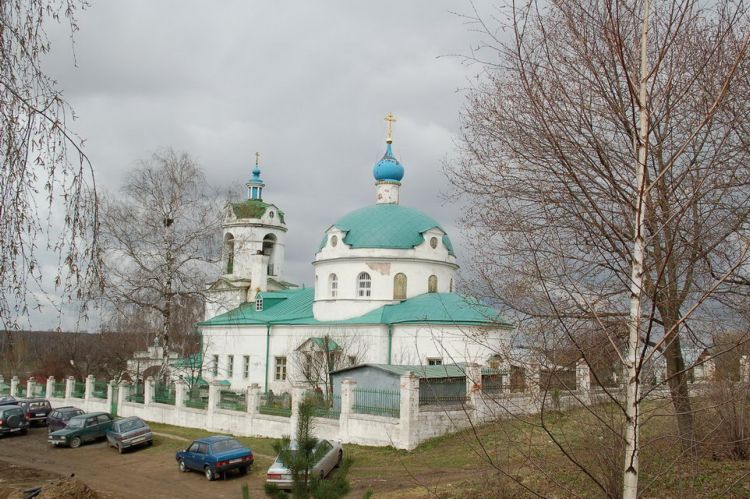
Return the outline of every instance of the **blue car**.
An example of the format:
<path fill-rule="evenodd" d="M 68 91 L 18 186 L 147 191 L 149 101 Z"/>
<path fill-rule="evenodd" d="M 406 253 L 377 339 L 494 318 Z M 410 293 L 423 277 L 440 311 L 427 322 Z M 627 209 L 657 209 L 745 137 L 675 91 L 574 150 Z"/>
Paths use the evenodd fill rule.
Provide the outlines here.
<path fill-rule="evenodd" d="M 191 470 L 202 471 L 209 481 L 214 480 L 219 476 L 224 476 L 227 471 L 237 469 L 244 475 L 255 460 L 252 451 L 236 440 L 228 436 L 212 436 L 195 440 L 185 449 L 176 453 L 176 458 L 180 471 L 185 472 Z"/>

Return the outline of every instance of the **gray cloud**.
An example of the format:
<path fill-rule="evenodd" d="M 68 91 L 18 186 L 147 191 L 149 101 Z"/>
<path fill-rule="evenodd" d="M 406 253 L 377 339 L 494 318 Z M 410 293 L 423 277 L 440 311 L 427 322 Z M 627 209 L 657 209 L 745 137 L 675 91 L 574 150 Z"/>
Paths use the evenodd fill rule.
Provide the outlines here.
<path fill-rule="evenodd" d="M 461 237 L 456 228 L 459 208 L 442 205 L 438 195 L 449 187 L 441 171 L 443 160 L 453 154 L 464 87 L 477 69 L 448 54 L 467 53 L 474 36 L 454 11 L 469 12 L 470 3 L 441 0 L 361 2 L 207 2 L 142 0 L 125 2 L 96 2 L 81 15 L 75 39 L 76 68 L 65 27 L 49 27 L 54 49 L 45 66 L 55 78 L 79 116 L 72 128 L 87 140 L 86 149 L 95 167 L 100 188 L 116 191 L 130 167 L 159 148 L 170 147 L 190 153 L 201 162 L 213 186 L 242 185 L 249 175 L 255 150 L 261 151 L 266 200 L 278 204 L 287 214 L 287 277 L 296 282 L 312 284 L 312 259 L 323 230 L 348 211 L 375 202 L 371 168 L 384 152 L 384 114 L 396 113 L 394 151 L 406 168 L 401 203 L 417 207 L 437 218 L 460 246 Z"/>

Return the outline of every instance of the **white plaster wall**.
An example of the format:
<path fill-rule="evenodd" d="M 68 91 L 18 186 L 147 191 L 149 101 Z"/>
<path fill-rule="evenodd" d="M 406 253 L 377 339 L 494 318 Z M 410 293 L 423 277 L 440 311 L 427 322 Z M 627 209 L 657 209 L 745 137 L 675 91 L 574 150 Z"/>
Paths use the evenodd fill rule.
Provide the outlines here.
<path fill-rule="evenodd" d="M 442 358 L 444 364 L 470 362 L 486 365 L 489 358 L 505 350 L 509 344 L 511 329 L 503 328 L 490 329 L 475 326 L 425 325 L 395 325 L 393 329 L 392 352 L 391 363 L 396 364 L 427 364 L 427 358 Z"/>

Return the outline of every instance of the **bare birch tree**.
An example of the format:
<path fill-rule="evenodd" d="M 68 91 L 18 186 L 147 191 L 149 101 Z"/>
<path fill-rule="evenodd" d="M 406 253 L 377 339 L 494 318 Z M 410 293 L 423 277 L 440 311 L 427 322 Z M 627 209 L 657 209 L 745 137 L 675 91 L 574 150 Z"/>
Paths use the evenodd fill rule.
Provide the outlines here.
<path fill-rule="evenodd" d="M 82 149 L 83 141 L 72 132 L 69 126 L 74 114 L 54 80 L 43 71 L 42 59 L 52 50 L 45 29 L 50 22 L 66 22 L 73 34 L 77 29 L 76 13 L 86 4 L 82 1 L 53 2 L 48 0 L 7 0 L 0 3 L 0 159 L 3 165 L 0 180 L 0 326 L 7 330 L 18 329 L 20 322 L 26 321 L 31 308 L 42 306 L 30 292 L 48 292 L 45 282 L 52 282 L 65 301 L 80 300 L 100 285 L 96 194 L 92 167 Z M 56 275 L 42 275 L 40 258 L 46 250 L 58 258 Z M 63 305 L 58 301 L 55 305 L 59 310 Z"/>
<path fill-rule="evenodd" d="M 638 488 L 638 411 L 645 394 L 639 391 L 643 371 L 658 353 L 666 360 L 667 378 L 681 445 L 687 452 L 695 448 L 696 438 L 683 346 L 695 312 L 716 313 L 710 304 L 717 289 L 742 268 L 747 256 L 748 189 L 750 150 L 743 131 L 748 113 L 748 17 L 743 3 L 704 3 L 688 0 L 653 4 L 648 14 L 647 3 L 578 0 L 570 2 L 529 2 L 500 11 L 491 22 L 478 15 L 473 20 L 487 40 L 473 58 L 485 68 L 483 81 L 471 91 L 464 114 L 463 154 L 461 163 L 449 171 L 459 190 L 470 202 L 465 221 L 471 232 L 481 289 L 525 322 L 534 324 L 553 345 L 557 334 L 579 349 L 584 361 L 590 353 L 580 346 L 580 334 L 597 328 L 628 371 L 628 403 L 613 395 L 610 401 L 621 408 L 625 432 L 621 437 L 625 453 L 623 494 L 633 496 Z M 630 324 L 630 339 L 615 334 L 618 324 Z"/>
<path fill-rule="evenodd" d="M 106 248 L 107 284 L 105 293 L 107 301 L 119 306 L 134 305 L 154 312 L 159 318 L 159 337 L 165 359 L 162 374 L 166 373 L 168 354 L 172 336 L 181 316 L 189 315 L 197 299 L 202 301 L 206 283 L 220 252 L 218 239 L 221 211 L 219 198 L 208 185 L 201 169 L 189 156 L 169 150 L 155 155 L 132 172 L 122 190 L 122 197 L 107 197 L 103 204 L 102 232 Z"/>

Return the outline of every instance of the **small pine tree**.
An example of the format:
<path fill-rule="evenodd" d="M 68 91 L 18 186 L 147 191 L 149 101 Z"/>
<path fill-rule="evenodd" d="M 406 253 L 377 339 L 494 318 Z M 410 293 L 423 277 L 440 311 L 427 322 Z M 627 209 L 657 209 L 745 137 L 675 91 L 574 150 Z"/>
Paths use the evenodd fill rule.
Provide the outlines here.
<path fill-rule="evenodd" d="M 346 476 L 353 462 L 350 458 L 344 459 L 336 473 L 332 474 L 328 479 L 321 480 L 320 477 L 311 476 L 311 471 L 322 455 L 323 450 L 317 446 L 319 440 L 312 435 L 313 412 L 316 405 L 315 400 L 306 398 L 299 405 L 299 415 L 294 445 L 289 437 L 285 437 L 274 444 L 274 448 L 292 476 L 293 485 L 291 491 L 291 495 L 296 499 L 337 499 L 343 497 L 351 490 Z M 267 496 L 279 499 L 287 498 L 289 493 L 280 489 L 274 484 L 267 483 L 264 488 Z"/>

